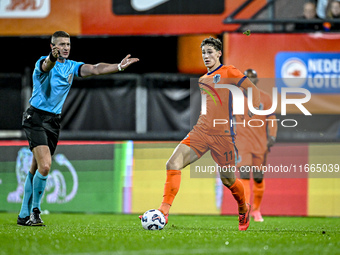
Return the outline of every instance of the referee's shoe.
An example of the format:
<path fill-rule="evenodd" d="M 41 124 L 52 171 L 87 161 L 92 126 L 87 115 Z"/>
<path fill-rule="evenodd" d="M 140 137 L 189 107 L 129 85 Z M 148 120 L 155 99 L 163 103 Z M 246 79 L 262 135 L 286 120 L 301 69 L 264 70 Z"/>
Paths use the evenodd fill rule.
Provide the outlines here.
<path fill-rule="evenodd" d="M 33 212 L 31 214 L 30 218 L 31 226 L 45 226 L 44 223 L 41 218 L 40 215 L 41 212 L 40 211 L 38 208 L 33 208 Z"/>
<path fill-rule="evenodd" d="M 23 218 L 20 218 L 18 215 L 17 224 L 17 225 L 24 226 L 31 226 L 30 216 L 27 216 Z"/>

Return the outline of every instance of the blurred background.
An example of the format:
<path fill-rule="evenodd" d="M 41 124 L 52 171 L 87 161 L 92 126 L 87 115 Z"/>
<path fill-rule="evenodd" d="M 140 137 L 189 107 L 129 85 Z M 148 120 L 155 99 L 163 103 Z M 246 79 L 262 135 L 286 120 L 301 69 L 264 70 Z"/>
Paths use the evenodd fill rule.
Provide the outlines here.
<path fill-rule="evenodd" d="M 288 105 L 286 117 L 281 115 L 280 94 L 277 111 L 277 119 L 295 119 L 299 125 L 288 128 L 279 123 L 277 141 L 268 157 L 268 164 L 301 166 L 315 164 L 339 166 L 340 142 L 340 16 L 336 9 L 340 1 L 320 0 L 316 1 L 294 0 L 158 0 L 103 0 L 99 1 L 81 0 L 3 0 L 0 6 L 0 43 L 3 54 L 0 76 L 0 211 L 19 211 L 24 182 L 32 155 L 27 148 L 27 142 L 21 127 L 22 112 L 28 107 L 32 89 L 32 74 L 36 60 L 50 52 L 50 37 L 55 31 L 63 30 L 71 34 L 71 50 L 70 59 L 91 64 L 100 62 L 119 63 L 128 53 L 141 60 L 121 73 L 84 79 L 75 79 L 63 109 L 60 141 L 52 167 L 43 207 L 51 211 L 139 213 L 158 206 L 161 201 L 165 176 L 165 163 L 178 143 L 190 130 L 200 109 L 199 90 L 192 89 L 195 79 L 207 72 L 201 57 L 200 42 L 211 35 L 223 41 L 222 63 L 234 66 L 243 72 L 249 68 L 256 69 L 259 79 L 258 87 L 271 94 L 273 88 L 298 87 L 308 89 L 312 95 L 311 100 L 303 105 L 313 114 L 306 117 L 296 106 Z M 268 178 L 262 211 L 263 215 L 340 216 L 340 191 L 339 174 L 315 179 L 310 171 L 298 176 L 291 175 Z M 229 194 L 214 178 L 190 178 L 191 169 L 183 174 L 183 184 L 172 210 L 174 213 L 201 214 L 237 214 L 237 208 Z M 208 154 L 203 161 L 213 165 Z M 92 206 L 84 205 L 87 200 L 95 201 Z M 288 81 L 299 80 L 298 85 Z M 249 29 L 250 35 L 243 34 Z"/>

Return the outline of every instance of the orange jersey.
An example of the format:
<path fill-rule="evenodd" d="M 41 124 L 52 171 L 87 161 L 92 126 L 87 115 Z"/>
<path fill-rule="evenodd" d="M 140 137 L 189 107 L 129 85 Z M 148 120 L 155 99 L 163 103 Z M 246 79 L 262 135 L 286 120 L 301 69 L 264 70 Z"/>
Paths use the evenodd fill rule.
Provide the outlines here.
<path fill-rule="evenodd" d="M 232 104 L 232 95 L 228 89 L 224 88 L 215 88 L 215 84 L 226 84 L 238 86 L 242 83 L 246 76 L 232 65 L 227 66 L 222 65 L 213 71 L 202 76 L 199 80 L 199 85 L 201 92 L 201 96 L 206 98 L 206 113 L 201 113 L 194 129 L 201 131 L 209 135 L 235 135 L 233 128 L 230 123 L 233 117 Z M 218 124 L 213 120 L 219 120 Z"/>
<path fill-rule="evenodd" d="M 245 115 L 235 115 L 236 123 L 233 123 L 234 127 L 236 126 L 236 144 L 237 148 L 241 151 L 247 151 L 255 154 L 259 154 L 264 153 L 267 149 L 267 125 L 272 125 L 272 121 L 266 121 L 268 117 L 275 114 L 265 115 L 254 115 L 251 119 L 248 115 L 248 107 L 247 100 L 245 100 Z M 271 96 L 267 93 L 260 89 L 260 110 L 267 110 L 271 108 L 272 104 Z M 263 125 L 261 127 L 262 121 Z"/>

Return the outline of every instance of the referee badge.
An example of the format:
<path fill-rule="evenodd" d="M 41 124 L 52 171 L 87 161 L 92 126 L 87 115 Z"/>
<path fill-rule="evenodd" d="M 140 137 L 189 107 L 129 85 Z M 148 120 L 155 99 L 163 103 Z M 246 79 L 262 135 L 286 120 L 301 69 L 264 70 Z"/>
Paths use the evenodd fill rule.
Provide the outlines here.
<path fill-rule="evenodd" d="M 73 73 L 70 73 L 68 76 L 68 83 L 71 84 L 73 79 Z"/>
<path fill-rule="evenodd" d="M 221 77 L 221 75 L 220 74 L 216 74 L 213 78 L 213 83 L 215 83 L 215 84 L 219 82 Z"/>

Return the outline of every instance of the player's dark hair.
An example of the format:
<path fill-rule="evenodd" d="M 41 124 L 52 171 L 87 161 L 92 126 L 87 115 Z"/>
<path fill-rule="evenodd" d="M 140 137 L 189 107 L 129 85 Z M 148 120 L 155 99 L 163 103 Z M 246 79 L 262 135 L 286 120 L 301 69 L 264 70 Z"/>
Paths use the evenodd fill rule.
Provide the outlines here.
<path fill-rule="evenodd" d="M 52 35 L 51 42 L 55 41 L 53 40 L 60 37 L 62 37 L 70 38 L 70 36 L 67 32 L 63 31 L 57 31 Z"/>
<path fill-rule="evenodd" d="M 210 45 L 217 51 L 222 51 L 222 43 L 219 39 L 211 37 L 208 38 L 204 39 L 201 44 L 201 48 L 206 45 Z"/>

